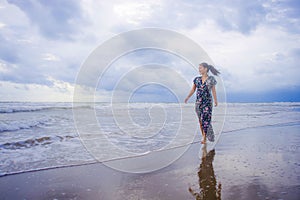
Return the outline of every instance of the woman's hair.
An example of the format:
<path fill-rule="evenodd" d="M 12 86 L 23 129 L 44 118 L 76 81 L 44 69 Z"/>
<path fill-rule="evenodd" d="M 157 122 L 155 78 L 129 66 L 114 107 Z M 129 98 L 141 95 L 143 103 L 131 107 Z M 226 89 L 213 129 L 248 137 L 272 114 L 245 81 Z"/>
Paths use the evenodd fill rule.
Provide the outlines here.
<path fill-rule="evenodd" d="M 211 71 L 212 73 L 213 74 L 219 76 L 217 75 L 221 73 L 214 67 L 215 66 L 209 65 L 208 64 L 204 62 L 200 64 L 198 64 L 208 69 L 209 70 L 207 72 Z"/>

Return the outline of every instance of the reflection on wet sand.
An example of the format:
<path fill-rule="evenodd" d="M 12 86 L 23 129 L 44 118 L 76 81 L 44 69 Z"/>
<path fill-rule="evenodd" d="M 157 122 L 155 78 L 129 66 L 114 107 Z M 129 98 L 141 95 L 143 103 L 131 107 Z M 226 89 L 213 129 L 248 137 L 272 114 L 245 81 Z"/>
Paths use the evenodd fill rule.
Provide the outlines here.
<path fill-rule="evenodd" d="M 212 163 L 215 155 L 215 151 L 214 149 L 207 153 L 207 147 L 205 143 L 202 148 L 202 156 L 201 161 L 198 172 L 199 182 L 199 192 L 197 192 L 190 187 L 189 186 L 189 191 L 196 199 L 197 200 L 220 200 L 221 198 L 221 183 L 219 182 L 217 187 L 216 188 L 217 183 L 214 172 L 213 165 Z"/>

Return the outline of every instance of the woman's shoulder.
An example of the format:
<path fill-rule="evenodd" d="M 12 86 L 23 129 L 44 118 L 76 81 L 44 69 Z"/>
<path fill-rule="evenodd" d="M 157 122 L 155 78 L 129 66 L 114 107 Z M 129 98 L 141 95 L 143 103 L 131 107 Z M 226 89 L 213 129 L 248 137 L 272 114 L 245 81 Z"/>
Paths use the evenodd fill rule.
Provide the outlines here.
<path fill-rule="evenodd" d="M 215 80 L 215 77 L 213 75 L 209 75 L 209 77 L 211 80 Z"/>
<path fill-rule="evenodd" d="M 217 82 L 214 76 L 211 75 L 208 77 L 210 81 L 212 84 L 213 85 L 215 85 Z"/>
<path fill-rule="evenodd" d="M 193 83 L 195 83 L 196 85 L 197 81 L 198 83 L 201 78 L 201 76 L 196 76 L 195 78 L 194 76 Z"/>
<path fill-rule="evenodd" d="M 195 75 L 194 80 L 201 78 L 201 76 L 196 76 Z"/>

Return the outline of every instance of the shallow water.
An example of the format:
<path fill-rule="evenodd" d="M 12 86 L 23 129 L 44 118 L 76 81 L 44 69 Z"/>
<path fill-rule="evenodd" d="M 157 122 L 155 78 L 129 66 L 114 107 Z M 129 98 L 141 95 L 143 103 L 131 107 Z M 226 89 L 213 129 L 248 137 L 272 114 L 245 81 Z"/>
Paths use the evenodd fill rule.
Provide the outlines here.
<path fill-rule="evenodd" d="M 115 106 L 113 112 L 110 103 L 98 103 L 94 105 L 63 103 L 25 103 L 1 102 L 0 107 L 0 175 L 4 175 L 32 170 L 97 162 L 96 158 L 101 161 L 145 153 L 189 144 L 201 140 L 199 126 L 196 120 L 193 103 L 181 105 L 170 103 L 153 104 L 143 103 L 122 104 Z M 300 103 L 257 103 L 253 104 L 237 103 L 229 103 L 225 114 L 222 106 L 214 107 L 213 112 L 213 124 L 216 135 L 222 131 L 223 134 L 253 127 L 259 127 L 273 125 L 290 125 L 300 121 L 299 109 Z M 74 111 L 83 115 L 93 112 L 101 129 L 101 138 L 106 143 L 100 144 L 95 138 L 93 125 L 80 121 L 75 126 L 74 119 Z M 80 127 L 84 128 L 86 134 L 78 132 Z M 121 151 L 113 151 L 117 146 Z M 90 136 L 94 140 L 88 140 Z M 225 116 L 225 125 L 223 121 Z"/>

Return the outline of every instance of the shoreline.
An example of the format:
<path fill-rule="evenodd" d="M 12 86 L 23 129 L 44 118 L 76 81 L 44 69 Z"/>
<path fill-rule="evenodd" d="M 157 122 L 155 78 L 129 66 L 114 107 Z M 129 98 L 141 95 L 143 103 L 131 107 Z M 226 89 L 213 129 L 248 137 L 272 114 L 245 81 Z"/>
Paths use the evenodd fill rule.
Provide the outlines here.
<path fill-rule="evenodd" d="M 82 163 L 69 164 L 69 165 L 56 166 L 41 168 L 28 170 L 22 171 L 18 171 L 5 174 L 0 174 L 0 178 L 3 177 L 8 176 L 15 175 L 32 172 L 37 172 L 47 170 L 57 169 L 61 168 L 65 168 L 81 166 L 95 164 L 100 164 L 106 162 L 117 160 L 128 159 L 128 158 L 139 157 L 144 156 L 144 154 L 128 157 L 115 158 L 110 160 L 99 161 L 95 160 L 90 162 Z M 225 134 L 237 132 L 246 130 L 251 129 L 261 128 L 278 126 L 282 126 L 286 125 L 293 126 L 298 126 L 300 123 L 300 121 L 292 121 L 290 122 L 286 122 L 271 124 L 256 126 L 252 127 L 248 127 L 231 130 L 223 131 L 221 137 Z M 189 144 L 185 144 L 180 146 L 169 148 L 172 149 L 174 149 L 179 148 L 185 146 L 189 146 L 193 144 L 199 143 L 200 146 L 200 139 Z M 170 149 L 162 149 L 164 150 L 158 150 L 161 151 L 165 151 Z"/>

